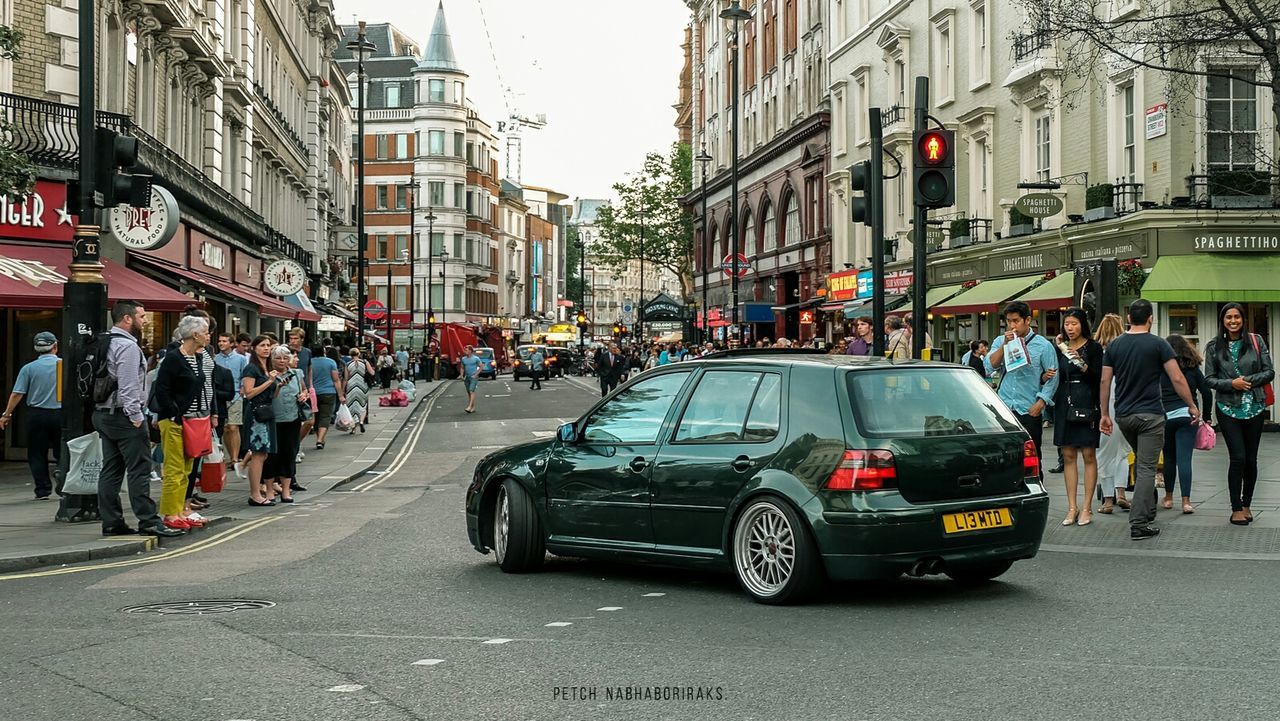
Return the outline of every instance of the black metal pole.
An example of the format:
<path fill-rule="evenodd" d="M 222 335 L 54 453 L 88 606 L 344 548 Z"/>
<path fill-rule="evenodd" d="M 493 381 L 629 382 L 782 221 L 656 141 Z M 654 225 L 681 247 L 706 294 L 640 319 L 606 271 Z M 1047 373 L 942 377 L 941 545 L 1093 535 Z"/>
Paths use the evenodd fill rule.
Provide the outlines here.
<path fill-rule="evenodd" d="M 644 327 L 644 312 L 645 302 L 644 279 L 644 243 L 645 237 L 644 208 L 642 203 L 640 210 L 639 262 L 640 260 L 640 275 L 638 321 L 639 330 L 637 335 L 642 342 L 645 340 Z"/>
<path fill-rule="evenodd" d="M 73 251 L 68 280 L 63 287 L 63 309 L 60 347 L 62 352 L 62 449 L 59 455 L 57 484 L 59 492 L 69 466 L 70 454 L 65 446 L 67 441 L 84 435 L 91 427 L 92 406 L 82 402 L 76 390 L 76 359 L 82 357 L 87 342 L 106 327 L 105 316 L 107 289 L 102 273 L 95 180 L 97 171 L 95 82 L 96 54 L 94 38 L 96 13 L 94 0 L 80 0 L 78 27 L 80 37 L 77 129 L 79 138 L 79 213 L 74 232 Z M 90 522 L 98 519 L 97 495 L 63 495 L 54 520 L 73 522 Z"/>
<path fill-rule="evenodd" d="M 579 346 L 580 354 L 584 351 L 585 341 L 585 337 L 591 321 L 586 315 L 586 295 L 585 264 L 586 244 L 585 239 L 580 230 L 578 240 L 580 251 L 580 317 L 585 321 L 579 329 Z"/>
<path fill-rule="evenodd" d="M 415 289 L 416 273 L 416 192 L 418 186 L 415 179 L 408 185 L 410 221 L 410 232 L 408 245 L 409 281 L 408 297 L 409 323 L 408 330 L 411 344 L 412 346 L 416 321 Z"/>
<path fill-rule="evenodd" d="M 365 119 L 364 115 L 365 85 L 364 55 L 367 41 L 365 31 L 366 25 L 364 21 L 360 21 L 356 40 L 358 69 L 357 76 L 358 85 L 357 92 L 357 201 L 356 216 L 358 243 L 358 294 L 357 347 L 365 344 L 364 331 L 365 309 L 367 297 L 366 275 L 365 271 L 367 248 L 367 240 L 365 232 Z"/>
<path fill-rule="evenodd" d="M 922 358 L 926 342 L 927 322 L 926 283 L 927 237 L 927 209 L 916 204 L 913 210 L 913 275 L 912 280 L 914 289 L 913 302 L 912 354 L 914 358 Z M 926 131 L 928 124 L 929 96 L 929 79 L 925 76 L 918 76 L 915 80 L 915 131 Z"/>
<path fill-rule="evenodd" d="M 885 273 L 884 221 L 883 136 L 881 108 L 872 106 L 869 110 L 870 157 L 869 182 L 874 184 L 874 191 L 867 194 L 873 198 L 869 208 L 871 223 L 872 284 L 873 352 L 876 357 L 884 357 L 886 349 L 884 277 Z"/>
<path fill-rule="evenodd" d="M 729 215 L 729 229 L 732 234 L 731 283 L 732 322 L 737 334 L 738 341 L 741 345 L 745 340 L 740 323 L 739 306 L 739 269 L 740 239 L 737 225 L 738 219 L 737 209 L 739 174 L 739 78 L 739 43 L 740 21 L 735 18 L 733 41 L 731 45 L 731 142 L 732 148 L 731 171 L 731 189 Z"/>
<path fill-rule="evenodd" d="M 385 261 L 386 265 L 386 293 L 387 297 L 386 306 L 386 319 L 387 341 L 390 353 L 394 354 L 392 310 L 394 305 L 393 303 L 392 268 L 393 265 L 391 256 L 394 249 L 389 247 Z"/>
<path fill-rule="evenodd" d="M 708 259 L 707 251 L 709 242 L 707 234 L 707 212 L 706 161 L 702 161 L 701 170 L 702 234 L 700 249 L 700 263 L 702 271 L 702 341 L 704 345 L 709 339 L 708 275 L 707 269 Z"/>

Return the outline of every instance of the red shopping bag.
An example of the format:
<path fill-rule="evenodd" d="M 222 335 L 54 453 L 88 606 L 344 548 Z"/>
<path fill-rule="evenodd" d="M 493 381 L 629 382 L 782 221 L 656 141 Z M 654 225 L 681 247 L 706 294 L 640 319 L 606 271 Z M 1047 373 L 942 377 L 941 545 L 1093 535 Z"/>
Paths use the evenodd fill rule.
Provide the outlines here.
<path fill-rule="evenodd" d="M 199 486 L 203 493 L 218 493 L 222 491 L 225 485 L 226 473 L 226 464 L 221 462 L 215 463 L 204 462 L 201 467 Z"/>
<path fill-rule="evenodd" d="M 181 425 L 185 455 L 189 458 L 199 458 L 209 455 L 212 451 L 211 417 L 206 416 L 199 418 L 184 418 Z"/>

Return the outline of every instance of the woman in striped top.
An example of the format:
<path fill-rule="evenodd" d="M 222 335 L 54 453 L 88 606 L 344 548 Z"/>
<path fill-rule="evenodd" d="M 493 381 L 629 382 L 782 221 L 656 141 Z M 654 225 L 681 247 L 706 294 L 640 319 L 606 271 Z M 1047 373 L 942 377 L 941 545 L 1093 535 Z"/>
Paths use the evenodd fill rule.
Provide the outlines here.
<path fill-rule="evenodd" d="M 209 417 L 212 406 L 212 362 L 203 350 L 210 340 L 209 322 L 201 317 L 185 316 L 179 322 L 176 334 L 179 344 L 175 352 L 166 353 L 158 372 L 150 408 L 157 415 L 164 457 L 161 498 L 159 510 L 167 527 L 184 530 L 202 525 L 199 521 L 183 519 L 182 512 L 194 459 L 186 455 L 183 441 L 182 424 L 184 419 Z"/>

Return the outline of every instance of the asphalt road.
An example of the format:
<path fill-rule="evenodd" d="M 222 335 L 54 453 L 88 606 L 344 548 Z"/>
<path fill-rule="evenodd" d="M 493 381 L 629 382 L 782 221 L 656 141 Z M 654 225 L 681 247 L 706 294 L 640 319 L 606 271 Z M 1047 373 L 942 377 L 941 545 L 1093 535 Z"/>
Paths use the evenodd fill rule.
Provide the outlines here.
<path fill-rule="evenodd" d="M 1274 719 L 1280 663 L 1275 563 L 1053 553 L 1019 564 L 998 583 L 968 591 L 939 578 L 835 587 L 817 604 L 796 608 L 770 608 L 749 602 L 728 576 L 552 558 L 538 575 L 507 576 L 468 546 L 462 509 L 463 489 L 476 460 L 498 446 L 548 435 L 559 422 L 583 412 L 595 396 L 567 380 L 549 381 L 541 393 L 503 380 L 482 383 L 478 414 L 467 416 L 457 384 L 436 402 L 425 425 L 412 420 L 401 437 L 418 442 L 410 454 L 390 453 L 381 472 L 283 511 L 261 527 L 227 529 L 187 554 L 155 560 L 147 557 L 0 582 L 0 719 L 258 721 L 552 719 Z M 266 600 L 274 607 L 200 616 L 124 613 L 125 606 L 201 599 Z"/>

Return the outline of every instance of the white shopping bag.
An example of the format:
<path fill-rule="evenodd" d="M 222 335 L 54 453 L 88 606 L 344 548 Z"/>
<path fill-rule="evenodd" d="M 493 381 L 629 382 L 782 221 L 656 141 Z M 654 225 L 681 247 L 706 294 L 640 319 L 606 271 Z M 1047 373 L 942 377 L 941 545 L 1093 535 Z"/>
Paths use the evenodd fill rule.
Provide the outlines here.
<path fill-rule="evenodd" d="M 223 448 L 216 433 L 212 434 L 212 451 L 202 459 L 203 462 L 212 464 L 225 463 L 225 456 Z"/>
<path fill-rule="evenodd" d="M 69 470 L 62 491 L 64 495 L 97 495 L 103 456 L 99 433 L 95 431 L 68 441 L 70 456 Z"/>
<path fill-rule="evenodd" d="M 352 413 L 346 404 L 342 403 L 338 407 L 335 419 L 335 426 L 342 431 L 350 431 L 355 427 L 356 422 Z"/>

